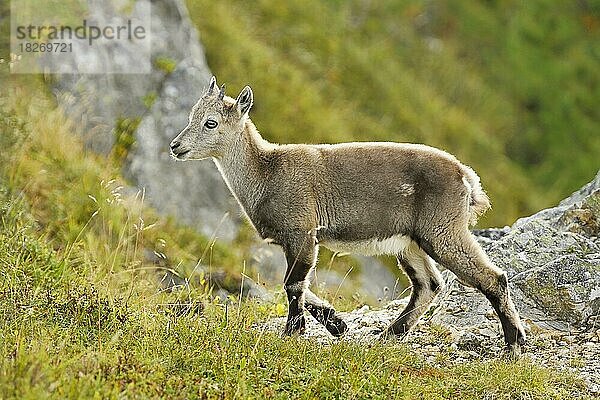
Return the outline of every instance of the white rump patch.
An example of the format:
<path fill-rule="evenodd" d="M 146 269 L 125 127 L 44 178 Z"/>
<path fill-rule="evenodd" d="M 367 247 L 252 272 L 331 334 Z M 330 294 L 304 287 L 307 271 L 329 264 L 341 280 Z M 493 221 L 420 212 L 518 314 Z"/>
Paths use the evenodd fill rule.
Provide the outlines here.
<path fill-rule="evenodd" d="M 376 240 L 376 239 L 352 242 L 332 241 L 326 241 L 320 242 L 320 244 L 334 251 L 359 254 L 369 256 L 382 255 L 386 254 L 391 255 L 401 254 L 409 246 L 412 241 L 409 236 L 400 235 L 396 235 L 383 240 Z"/>

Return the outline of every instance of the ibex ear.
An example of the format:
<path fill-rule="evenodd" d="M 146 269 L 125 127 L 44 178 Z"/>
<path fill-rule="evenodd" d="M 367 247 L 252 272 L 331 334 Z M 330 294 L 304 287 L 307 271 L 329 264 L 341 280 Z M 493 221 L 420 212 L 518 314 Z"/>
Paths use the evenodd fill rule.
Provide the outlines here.
<path fill-rule="evenodd" d="M 253 104 L 253 94 L 252 90 L 249 86 L 245 86 L 242 90 L 238 96 L 236 100 L 235 106 L 239 111 L 241 115 L 248 113 Z"/>
<path fill-rule="evenodd" d="M 215 76 L 211 76 L 213 77 L 211 78 L 207 94 L 210 95 L 213 93 L 214 89 L 216 86 L 216 78 Z"/>

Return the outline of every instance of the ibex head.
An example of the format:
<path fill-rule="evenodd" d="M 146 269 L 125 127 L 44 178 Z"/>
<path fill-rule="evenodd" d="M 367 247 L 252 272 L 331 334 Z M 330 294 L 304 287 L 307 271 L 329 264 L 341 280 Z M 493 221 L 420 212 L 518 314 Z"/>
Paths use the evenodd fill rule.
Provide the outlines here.
<path fill-rule="evenodd" d="M 253 103 L 253 93 L 249 86 L 244 87 L 236 99 L 225 96 L 225 86 L 217 87 L 216 78 L 213 76 L 206 92 L 193 107 L 189 117 L 188 124 L 170 144 L 171 156 L 179 160 L 198 160 L 213 157 L 220 158 L 242 132 L 250 109 Z"/>

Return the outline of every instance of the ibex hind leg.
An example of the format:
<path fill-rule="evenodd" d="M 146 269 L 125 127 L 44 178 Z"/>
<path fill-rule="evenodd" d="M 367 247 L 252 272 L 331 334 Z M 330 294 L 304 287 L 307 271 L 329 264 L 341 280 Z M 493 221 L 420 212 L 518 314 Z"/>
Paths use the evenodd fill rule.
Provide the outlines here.
<path fill-rule="evenodd" d="M 501 322 L 505 340 L 512 354 L 517 356 L 520 352 L 520 347 L 525 341 L 526 336 L 519 316 L 510 296 L 506 273 L 492 263 L 469 231 L 465 230 L 455 235 L 431 242 L 427 252 L 445 267 L 457 275 L 460 281 L 481 291 L 492 305 Z"/>
<path fill-rule="evenodd" d="M 398 337 L 403 337 L 418 321 L 421 316 L 426 312 L 437 295 L 443 286 L 443 280 L 433 260 L 413 242 L 409 246 L 402 254 L 397 257 L 399 265 L 409 277 L 412 285 L 411 297 L 407 306 L 398 317 L 387 329 L 383 336 L 387 337 L 392 335 Z"/>

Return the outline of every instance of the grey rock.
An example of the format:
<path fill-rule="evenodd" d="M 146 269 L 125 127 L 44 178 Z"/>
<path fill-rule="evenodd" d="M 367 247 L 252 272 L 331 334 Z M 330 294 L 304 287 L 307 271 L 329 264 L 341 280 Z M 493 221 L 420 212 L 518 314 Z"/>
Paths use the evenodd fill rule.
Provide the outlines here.
<path fill-rule="evenodd" d="M 600 169 L 595 177 L 587 184 L 577 191 L 572 194 L 567 198 L 563 200 L 559 203 L 559 206 L 571 206 L 582 201 L 592 194 L 600 189 Z"/>
<path fill-rule="evenodd" d="M 212 296 L 225 299 L 230 295 L 240 295 L 241 297 L 257 299 L 265 301 L 273 301 L 273 296 L 265 288 L 251 279 L 244 275 L 233 276 L 216 267 L 209 267 L 202 264 L 194 265 L 190 273 L 186 274 L 177 272 L 173 269 L 170 261 L 163 253 L 146 249 L 144 251 L 144 257 L 155 265 L 158 272 L 160 272 L 159 279 L 159 283 L 165 290 L 186 292 L 191 287 L 197 288 L 202 287 L 212 290 Z"/>
<path fill-rule="evenodd" d="M 176 274 L 171 270 L 165 270 L 162 274 L 160 280 L 161 285 L 166 289 L 173 291 L 184 291 L 191 286 L 196 287 L 206 286 L 211 289 L 213 297 L 218 297 L 224 300 L 231 295 L 240 295 L 245 298 L 257 299 L 264 301 L 272 301 L 273 297 L 271 293 L 248 277 L 232 277 L 220 269 L 208 268 L 205 266 L 197 266 L 191 276 L 183 276 Z"/>
<path fill-rule="evenodd" d="M 188 113 L 211 76 L 197 33 L 189 18 L 183 0 L 153 0 L 150 7 L 137 7 L 131 14 L 140 20 L 151 19 L 150 73 L 136 74 L 58 74 L 54 76 L 52 87 L 60 105 L 78 127 L 87 147 L 96 152 L 108 154 L 113 147 L 117 120 L 124 118 L 142 118 L 135 135 L 137 142 L 130 153 L 124 168 L 124 175 L 140 189 L 145 189 L 145 200 L 163 215 L 172 215 L 185 224 L 195 228 L 207 236 L 215 236 L 230 241 L 236 236 L 239 219 L 239 211 L 217 171 L 211 163 L 176 163 L 168 157 L 168 143 L 186 126 Z M 109 63 L 111 70 L 134 72 L 144 70 L 139 64 L 144 49 L 134 42 L 119 41 L 112 43 L 95 43 L 60 59 L 66 69 L 76 71 L 78 66 L 86 65 L 89 70 Z M 89 18 L 101 21 L 111 20 L 115 24 L 125 17 L 115 14 L 110 2 L 88 0 Z M 172 73 L 159 66 L 157 60 L 176 65 L 176 70 Z M 150 111 L 144 103 L 144 98 L 149 95 L 157 97 Z"/>
<path fill-rule="evenodd" d="M 585 202 L 589 197 L 593 195 L 597 196 L 600 188 L 600 172 L 599 170 L 595 177 L 587 184 L 579 190 L 570 195 L 569 197 L 563 200 L 555 207 L 543 210 L 529 217 L 522 218 L 516 221 L 512 228 L 521 227 L 531 221 L 543 221 L 548 223 L 549 225 L 561 228 L 565 223 L 564 218 L 569 219 L 568 215 L 564 217 L 565 214 L 569 214 L 567 210 L 579 209 L 578 205 Z M 563 221 L 559 223 L 559 221 L 563 216 Z"/>
<path fill-rule="evenodd" d="M 477 335 L 472 332 L 468 331 L 463 331 L 458 337 L 456 341 L 458 348 L 469 350 L 476 349 L 480 347 L 482 343 L 481 337 Z"/>
<path fill-rule="evenodd" d="M 369 298 L 376 299 L 385 303 L 398 297 L 404 288 L 399 282 L 398 276 L 391 271 L 389 267 L 384 264 L 375 257 L 355 256 L 354 258 L 359 262 L 360 268 L 357 279 L 358 286 L 360 294 Z"/>
<path fill-rule="evenodd" d="M 147 111 L 143 99 L 146 95 L 160 92 L 162 84 L 168 73 L 156 66 L 156 61 L 161 58 L 177 64 L 186 59 L 193 59 L 209 73 L 196 32 L 189 20 L 186 7 L 181 0 L 151 0 L 151 7 L 144 7 L 136 2 L 132 17 L 142 20 L 151 20 L 151 40 L 150 57 L 152 65 L 150 73 L 135 73 L 144 70 L 140 64 L 141 57 L 148 49 L 137 47 L 135 42 L 125 41 L 99 42 L 65 55 L 59 59 L 65 70 L 79 71 L 83 73 L 60 74 L 54 75 L 52 86 L 59 103 L 71 119 L 77 123 L 87 146 L 97 152 L 104 153 L 110 152 L 114 141 L 113 131 L 118 119 L 125 117 L 140 117 Z M 114 25 L 121 24 L 125 17 L 115 12 L 110 2 L 88 0 L 89 20 L 110 21 Z M 110 69 L 130 72 L 125 74 L 86 74 L 85 70 L 98 70 L 110 63 Z M 87 66 L 84 71 L 79 66 Z"/>
<path fill-rule="evenodd" d="M 214 164 L 208 160 L 200 162 L 175 162 L 169 155 L 169 143 L 187 124 L 189 112 L 208 83 L 210 75 L 205 65 L 199 64 L 192 59 L 186 59 L 179 64 L 177 68 L 165 81 L 161 92 L 150 111 L 142 120 L 136 132 L 136 144 L 129 154 L 125 169 L 125 175 L 133 181 L 138 187 L 145 188 L 148 201 L 161 213 L 175 216 L 179 221 L 192 227 L 209 237 L 215 236 L 230 241 L 235 238 L 240 219 L 239 207 L 229 192 Z"/>
<path fill-rule="evenodd" d="M 273 244 L 262 242 L 252 246 L 250 250 L 251 256 L 249 263 L 251 269 L 258 271 L 260 281 L 264 281 L 272 283 L 281 283 L 284 279 L 287 262 L 285 256 L 281 247 Z"/>
<path fill-rule="evenodd" d="M 538 327 L 563 331 L 592 329 L 600 311 L 600 243 L 597 237 L 597 221 L 600 217 L 600 172 L 594 180 L 557 206 L 540 212 L 532 216 L 518 220 L 509 231 L 498 237 L 497 230 L 493 229 L 488 235 L 479 233 L 478 238 L 495 236 L 494 240 L 481 241 L 492 261 L 507 272 L 514 301 L 523 318 Z M 464 287 L 453 279 L 453 274 L 447 274 L 448 287 L 439 298 L 439 305 L 432 321 L 443 324 L 479 326 L 485 323 L 485 315 L 490 309 L 488 302 L 479 292 Z M 589 218 L 583 220 L 579 211 L 584 209 Z M 457 308 L 466 311 L 456 313 Z"/>
<path fill-rule="evenodd" d="M 495 228 L 481 229 L 473 230 L 472 232 L 477 238 L 477 239 L 486 243 L 498 240 L 509 234 L 511 230 L 507 225 L 503 228 Z"/>

